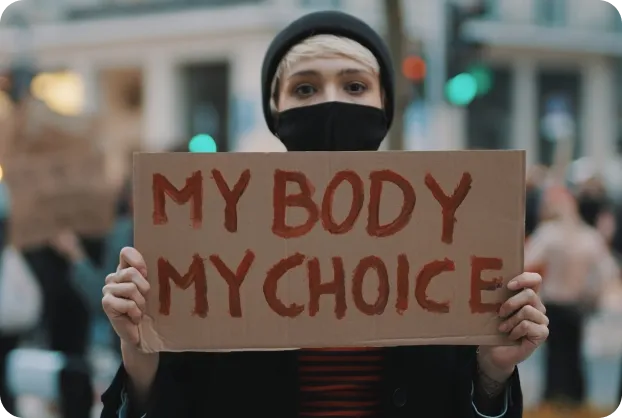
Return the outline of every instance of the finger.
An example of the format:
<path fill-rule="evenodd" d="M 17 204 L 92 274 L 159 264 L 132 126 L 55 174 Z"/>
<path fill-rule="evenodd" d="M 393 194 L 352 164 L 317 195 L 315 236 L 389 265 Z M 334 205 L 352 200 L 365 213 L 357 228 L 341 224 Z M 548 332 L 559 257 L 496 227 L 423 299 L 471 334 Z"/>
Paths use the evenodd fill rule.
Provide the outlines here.
<path fill-rule="evenodd" d="M 142 256 L 135 248 L 131 247 L 126 247 L 121 250 L 120 254 L 119 269 L 125 269 L 131 267 L 133 267 L 140 271 L 143 276 L 147 278 L 147 269 L 146 264 Z"/>
<path fill-rule="evenodd" d="M 501 307 L 499 311 L 499 316 L 502 318 L 508 318 L 515 313 L 520 310 L 523 306 L 530 305 L 534 307 L 543 313 L 547 312 L 545 308 L 536 292 L 530 288 L 526 288 L 506 301 Z"/>
<path fill-rule="evenodd" d="M 549 322 L 548 318 L 545 314 L 538 310 L 534 307 L 530 305 L 526 305 L 508 319 L 501 323 L 499 327 L 499 332 L 509 332 L 518 325 L 521 321 L 530 321 L 540 325 L 548 326 Z"/>
<path fill-rule="evenodd" d="M 134 301 L 127 299 L 118 298 L 109 293 L 102 298 L 102 306 L 104 311 L 110 319 L 118 318 L 126 315 L 134 324 L 139 324 L 142 318 L 142 312 Z"/>
<path fill-rule="evenodd" d="M 149 292 L 150 288 L 150 284 L 146 279 L 136 268 L 130 267 L 111 274 L 107 276 L 106 281 L 106 285 L 110 284 L 119 283 L 133 283 L 138 289 L 140 293 L 144 296 Z"/>
<path fill-rule="evenodd" d="M 542 283 L 542 278 L 539 274 L 535 273 L 526 272 L 513 279 L 508 283 L 508 289 L 515 291 L 527 288 L 531 288 L 536 292 L 538 292 Z"/>
<path fill-rule="evenodd" d="M 546 340 L 549 334 L 549 330 L 547 326 L 534 323 L 530 321 L 521 321 L 512 331 L 509 335 L 509 339 L 515 341 L 525 338 L 538 342 L 542 342 Z"/>
<path fill-rule="evenodd" d="M 146 303 L 145 299 L 137 287 L 134 283 L 115 283 L 104 286 L 103 291 L 103 295 L 110 294 L 118 298 L 123 298 L 133 300 L 141 311 L 145 310 Z"/>
<path fill-rule="evenodd" d="M 119 270 L 116 271 L 118 272 L 108 274 L 105 279 L 105 284 L 117 283 L 120 282 L 120 277 L 118 273 L 121 271 Z"/>

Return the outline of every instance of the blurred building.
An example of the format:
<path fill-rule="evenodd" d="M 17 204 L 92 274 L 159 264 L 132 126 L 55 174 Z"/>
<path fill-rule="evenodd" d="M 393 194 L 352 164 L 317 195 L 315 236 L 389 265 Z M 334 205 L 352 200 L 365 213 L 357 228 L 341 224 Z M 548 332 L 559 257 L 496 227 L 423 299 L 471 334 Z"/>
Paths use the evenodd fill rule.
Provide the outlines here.
<path fill-rule="evenodd" d="M 546 114 L 559 107 L 565 107 L 575 121 L 577 145 L 574 152 L 578 155 L 588 155 L 600 161 L 616 153 L 620 132 L 620 72 L 619 61 L 622 54 L 622 18 L 612 5 L 600 0 L 487 0 L 489 16 L 467 25 L 465 36 L 487 45 L 486 61 L 492 66 L 494 83 L 490 93 L 474 101 L 467 111 L 467 126 L 466 145 L 472 147 L 495 148 L 515 147 L 529 149 L 531 162 L 551 163 L 553 143 L 548 140 L 543 124 Z"/>
<path fill-rule="evenodd" d="M 30 59 L 40 72 L 69 71 L 80 76 L 79 88 L 67 81 L 47 90 L 48 96 L 65 96 L 63 109 L 69 112 L 80 102 L 81 108 L 97 113 L 104 122 L 103 142 L 120 162 L 124 151 L 137 148 L 160 150 L 177 146 L 196 134 L 206 133 L 215 138 L 220 150 L 281 149 L 264 127 L 261 111 L 259 74 L 263 54 L 274 34 L 295 17 L 313 10 L 337 8 L 360 16 L 384 34 L 386 25 L 382 0 L 24 0 L 11 6 L 4 15 L 0 32 L 0 65 Z M 549 108 L 563 102 L 576 121 L 579 155 L 608 156 L 615 152 L 620 129 L 617 99 L 620 88 L 618 60 L 622 53 L 622 26 L 620 16 L 611 5 L 600 0 L 486 0 L 488 15 L 468 24 L 464 35 L 487 45 L 485 59 L 493 73 L 491 90 L 464 109 L 448 109 L 440 114 L 451 118 L 453 140 L 449 142 L 429 132 L 432 147 L 528 148 L 530 161 L 548 162 L 551 157 L 551 145 L 541 130 L 541 120 Z M 403 2 L 407 36 L 433 48 L 445 15 L 441 12 L 444 0 L 407 0 Z M 79 93 L 84 100 L 66 98 Z M 478 0 L 456 0 L 463 4 Z"/>

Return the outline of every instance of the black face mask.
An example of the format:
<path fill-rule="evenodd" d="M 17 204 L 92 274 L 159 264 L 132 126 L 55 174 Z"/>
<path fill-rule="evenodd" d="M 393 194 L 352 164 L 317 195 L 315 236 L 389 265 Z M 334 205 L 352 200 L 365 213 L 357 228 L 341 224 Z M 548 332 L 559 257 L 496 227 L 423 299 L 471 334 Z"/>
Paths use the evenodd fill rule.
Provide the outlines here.
<path fill-rule="evenodd" d="M 288 151 L 377 151 L 387 133 L 388 122 L 383 110 L 369 106 L 340 102 L 327 102 L 320 104 L 296 108 L 284 111 L 278 115 L 277 126 L 277 135 Z"/>

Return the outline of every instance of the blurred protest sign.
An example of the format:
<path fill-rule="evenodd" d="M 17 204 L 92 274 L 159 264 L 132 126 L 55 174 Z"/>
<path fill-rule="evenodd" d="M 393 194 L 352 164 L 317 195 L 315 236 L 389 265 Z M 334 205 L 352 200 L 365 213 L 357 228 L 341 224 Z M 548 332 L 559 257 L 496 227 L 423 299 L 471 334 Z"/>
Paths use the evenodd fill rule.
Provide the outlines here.
<path fill-rule="evenodd" d="M 10 234 L 13 245 L 19 248 L 26 248 L 44 244 L 64 229 L 70 229 L 81 235 L 104 235 L 114 222 L 114 193 L 105 181 L 104 155 L 97 149 L 86 135 L 93 132 L 92 122 L 80 120 L 81 125 L 69 123 L 66 128 L 58 121 L 72 119 L 52 114 L 33 102 L 27 100 L 18 110 L 13 135 L 2 163 L 5 178 L 11 194 Z"/>
<path fill-rule="evenodd" d="M 93 140 L 98 128 L 98 120 L 91 117 L 71 116 L 60 115 L 52 111 L 41 101 L 34 99 L 27 99 L 16 105 L 13 113 L 11 125 L 11 137 L 8 142 L 7 151 L 11 155 L 19 153 L 36 153 L 55 152 L 61 149 L 81 147 L 87 148 L 95 146 Z"/>
<path fill-rule="evenodd" d="M 167 153 L 136 154 L 134 160 L 135 244 L 146 260 L 151 288 L 140 332 L 142 349 L 147 352 L 172 351 L 264 350 L 311 347 L 386 346 L 429 344 L 511 344 L 499 331 L 498 307 L 511 295 L 504 284 L 523 271 L 525 188 L 525 153 L 521 151 L 453 151 L 449 152 L 354 152 L 195 154 Z"/>

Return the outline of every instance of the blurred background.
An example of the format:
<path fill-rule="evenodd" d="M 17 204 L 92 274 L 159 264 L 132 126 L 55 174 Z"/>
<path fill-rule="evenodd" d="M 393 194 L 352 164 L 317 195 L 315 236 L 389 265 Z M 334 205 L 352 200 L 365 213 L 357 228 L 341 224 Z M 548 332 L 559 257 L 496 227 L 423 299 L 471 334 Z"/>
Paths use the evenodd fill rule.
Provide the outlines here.
<path fill-rule="evenodd" d="M 527 236 L 554 216 L 547 212 L 547 191 L 555 181 L 568 191 L 583 223 L 603 239 L 602 255 L 619 264 L 622 242 L 622 109 L 622 17 L 611 4 L 598 0 L 23 0 L 10 5 L 0 21 L 0 206 L 5 265 L 22 269 L 29 278 L 5 287 L 7 312 L 30 320 L 2 322 L 2 274 L 0 286 L 0 398 L 22 418 L 68 417 L 85 418 L 86 409 L 97 417 L 99 397 L 119 365 L 117 345 L 98 305 L 104 276 L 115 269 L 118 249 L 131 243 L 131 205 L 128 188 L 132 152 L 175 150 L 204 152 L 283 151 L 282 146 L 264 126 L 260 95 L 260 68 L 265 50 L 275 34 L 294 19 L 313 10 L 340 9 L 364 19 L 386 38 L 399 70 L 396 123 L 383 146 L 387 149 L 527 149 Z M 555 368 L 576 370 L 562 378 L 551 369 L 546 346 L 520 368 L 529 417 L 605 417 L 616 409 L 622 397 L 622 280 L 617 269 L 612 267 L 593 309 L 583 310 L 576 321 L 558 321 L 561 337 Z M 88 188 L 103 186 L 97 196 L 112 196 L 96 209 L 84 209 L 83 223 L 39 220 L 29 242 L 13 243 L 18 251 L 9 252 L 10 231 L 32 223 L 43 194 L 57 195 L 53 184 L 44 182 L 61 167 L 77 169 Z M 576 380 L 580 374 L 586 381 L 580 388 L 554 388 L 553 380 Z M 71 155 L 97 154 L 97 163 L 80 166 Z M 531 267 L 546 274 L 553 248 Z M 92 393 L 85 405 L 66 401 Z M 39 189 L 19 184 L 28 175 Z M 44 242 L 36 235 L 45 228 L 51 231 Z M 564 346 L 578 355 L 564 356 Z"/>

